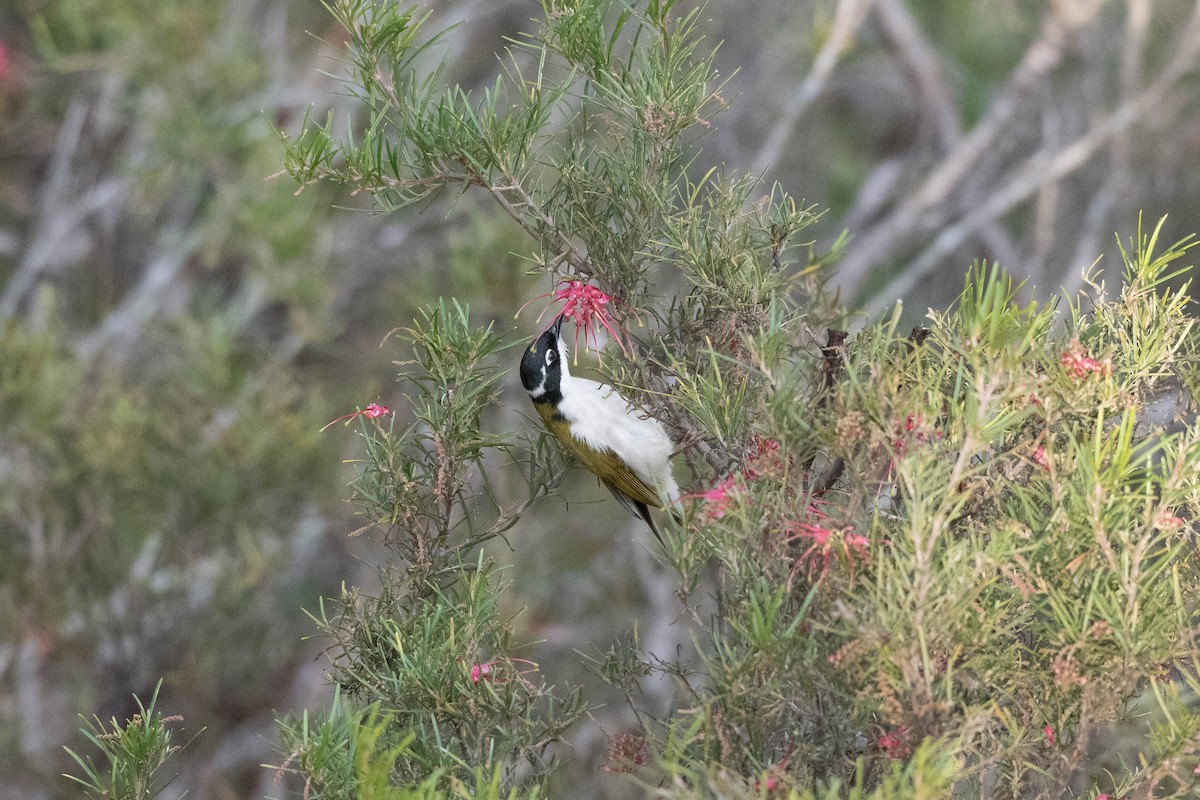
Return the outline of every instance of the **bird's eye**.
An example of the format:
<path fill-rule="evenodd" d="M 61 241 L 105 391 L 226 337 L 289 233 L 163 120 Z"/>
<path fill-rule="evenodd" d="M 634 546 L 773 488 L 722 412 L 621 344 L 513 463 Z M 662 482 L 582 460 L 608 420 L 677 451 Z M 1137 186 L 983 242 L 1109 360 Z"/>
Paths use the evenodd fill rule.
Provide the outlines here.
<path fill-rule="evenodd" d="M 553 364 L 558 354 L 554 350 L 547 350 L 545 357 L 547 364 Z"/>

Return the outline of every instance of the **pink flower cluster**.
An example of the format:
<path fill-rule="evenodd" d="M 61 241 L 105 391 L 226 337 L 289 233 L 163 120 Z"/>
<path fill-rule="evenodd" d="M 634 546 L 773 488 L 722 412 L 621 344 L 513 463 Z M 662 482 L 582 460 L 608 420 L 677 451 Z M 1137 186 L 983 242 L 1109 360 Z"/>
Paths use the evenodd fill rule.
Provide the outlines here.
<path fill-rule="evenodd" d="M 575 323 L 575 354 L 576 361 L 581 329 L 586 347 L 589 340 L 599 349 L 598 333 L 602 328 L 622 349 L 627 355 L 631 355 L 631 346 L 626 336 L 614 319 L 611 312 L 612 297 L 597 287 L 580 280 L 568 280 L 561 283 L 555 292 L 536 296 L 520 308 L 518 315 L 531 303 L 537 300 L 552 297 L 552 301 L 539 315 L 539 320 L 555 302 L 563 302 L 559 315 Z"/>
<path fill-rule="evenodd" d="M 740 486 L 738 480 L 737 474 L 728 476 L 706 491 L 692 496 L 704 500 L 706 504 L 705 514 L 707 519 L 716 520 L 724 517 L 740 492 Z"/>
<path fill-rule="evenodd" d="M 773 468 L 780 457 L 780 443 L 772 439 L 763 439 L 755 434 L 754 439 L 755 452 L 745 459 L 741 470 L 730 474 L 720 480 L 711 489 L 689 496 L 706 501 L 705 517 L 708 521 L 723 518 L 749 481 L 757 480 L 767 474 Z"/>
<path fill-rule="evenodd" d="M 755 792 L 763 792 L 770 793 L 781 788 L 782 780 L 786 773 L 787 768 L 794 750 L 794 743 L 790 743 L 787 751 L 779 762 L 768 769 L 762 778 L 755 781 L 754 788 Z"/>
<path fill-rule="evenodd" d="M 1044 469 L 1050 469 L 1051 463 L 1047 452 L 1044 446 L 1039 446 L 1035 448 L 1032 455 L 1032 459 L 1036 464 Z"/>
<path fill-rule="evenodd" d="M 910 757 L 912 751 L 909 731 L 903 724 L 891 731 L 882 733 L 877 740 L 878 747 L 890 758 L 894 760 L 900 760 Z"/>
<path fill-rule="evenodd" d="M 644 736 L 633 733 L 622 733 L 610 738 L 606 753 L 606 763 L 600 768 L 606 772 L 625 773 L 633 773 L 637 767 L 650 763 L 651 757 L 648 742 Z"/>
<path fill-rule="evenodd" d="M 927 429 L 920 414 L 908 414 L 903 424 L 899 426 L 893 441 L 893 447 L 897 456 L 902 457 L 907 451 L 910 442 L 915 440 L 918 444 L 943 439 L 943 432 L 935 426 L 931 431 Z"/>
<path fill-rule="evenodd" d="M 498 667 L 509 666 L 514 663 L 520 663 L 529 665 L 529 669 L 516 671 L 519 676 L 538 670 L 538 666 L 535 662 L 518 658 L 509 658 L 509 659 L 473 664 L 470 671 L 470 679 L 473 684 L 477 684 L 481 681 L 504 680 L 499 677 Z"/>
<path fill-rule="evenodd" d="M 375 403 L 371 403 L 364 409 L 344 415 L 333 420 L 320 429 L 323 431 L 337 423 L 344 420 L 348 422 L 353 419 L 361 416 L 370 419 L 377 419 L 384 416 L 391 416 L 394 412 L 387 407 Z"/>
<path fill-rule="evenodd" d="M 1073 339 L 1067 350 L 1060 354 L 1060 364 L 1077 380 L 1081 380 L 1091 373 L 1099 373 L 1106 376 L 1111 370 L 1109 362 L 1096 360 L 1085 353 L 1078 339 Z"/>
<path fill-rule="evenodd" d="M 796 559 L 789 580 L 789 585 L 801 567 L 807 567 L 807 573 L 810 580 L 819 566 L 815 581 L 819 583 L 824 577 L 832 558 L 840 553 L 851 564 L 851 570 L 856 559 L 868 564 L 870 560 L 870 541 L 866 536 L 853 532 L 852 528 L 831 528 L 809 522 L 789 522 L 784 530 L 788 542 L 804 539 L 810 541 L 809 547 Z M 810 504 L 807 514 L 825 520 L 826 516 Z"/>
<path fill-rule="evenodd" d="M 756 480 L 776 468 L 780 467 L 780 443 L 773 439 L 764 439 L 755 434 L 753 441 L 756 452 L 745 460 L 743 473 L 747 479 Z"/>

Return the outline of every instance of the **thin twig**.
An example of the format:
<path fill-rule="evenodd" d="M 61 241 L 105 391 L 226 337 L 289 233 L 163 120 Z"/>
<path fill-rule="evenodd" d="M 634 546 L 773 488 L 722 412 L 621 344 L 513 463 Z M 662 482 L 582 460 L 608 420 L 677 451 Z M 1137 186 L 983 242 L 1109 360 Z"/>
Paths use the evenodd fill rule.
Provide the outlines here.
<path fill-rule="evenodd" d="M 558 227 L 553 220 L 515 177 L 505 175 L 507 185 L 485 184 L 485 187 L 511 218 L 515 221 L 532 237 L 539 242 L 544 241 L 546 234 L 550 235 L 555 242 L 558 250 L 555 260 L 566 259 L 578 274 L 586 276 L 594 276 L 594 270 L 588 257 L 580 251 L 565 231 Z M 518 197 L 515 203 L 506 196 L 511 193 Z M 529 221 L 527 214 L 531 216 L 534 222 Z"/>
<path fill-rule="evenodd" d="M 958 107 L 952 90 L 944 75 L 939 54 L 902 0 L 877 0 L 877 9 L 882 29 L 894 49 L 902 67 L 915 87 L 921 109 L 932 122 L 932 129 L 937 146 L 942 153 L 951 152 L 962 143 L 963 133 L 959 120 Z M 983 243 L 997 259 L 1007 263 L 1016 261 L 1018 250 L 1007 231 L 1000 224 L 991 224 L 979 232 Z M 958 205 L 962 214 L 976 201 L 967 193 L 963 193 Z M 985 187 L 990 183 L 977 167 L 973 172 L 975 182 Z M 971 175 L 964 180 L 973 180 Z M 848 229 L 856 229 L 847 224 Z"/>
<path fill-rule="evenodd" d="M 136 288 L 125 296 L 120 304 L 107 315 L 98 327 L 78 341 L 75 347 L 76 356 L 84 363 L 92 363 L 102 351 L 108 363 L 118 365 L 126 364 L 135 352 L 133 346 L 143 329 L 150 321 L 163 318 L 169 308 L 176 314 L 182 311 L 193 288 L 192 283 L 180 280 L 185 264 L 199 245 L 197 236 L 190 236 L 189 240 L 162 247 L 142 276 Z"/>
<path fill-rule="evenodd" d="M 72 242 L 74 233 L 85 220 L 100 211 L 111 207 L 125 192 L 129 180 L 122 178 L 110 178 L 97 183 L 79 196 L 78 175 L 74 169 L 86 120 L 91 109 L 91 103 L 77 96 L 69 106 L 59 131 L 47 176 L 38 204 L 38 222 L 17 268 L 7 281 L 0 299 L 0 322 L 15 315 L 44 272 L 59 264 L 64 245 Z"/>
<path fill-rule="evenodd" d="M 829 34 L 822 45 L 808 74 L 795 91 L 752 161 L 751 172 L 760 176 L 777 161 L 791 137 L 798 120 L 823 91 L 836 64 L 865 20 L 875 0 L 839 0 Z"/>

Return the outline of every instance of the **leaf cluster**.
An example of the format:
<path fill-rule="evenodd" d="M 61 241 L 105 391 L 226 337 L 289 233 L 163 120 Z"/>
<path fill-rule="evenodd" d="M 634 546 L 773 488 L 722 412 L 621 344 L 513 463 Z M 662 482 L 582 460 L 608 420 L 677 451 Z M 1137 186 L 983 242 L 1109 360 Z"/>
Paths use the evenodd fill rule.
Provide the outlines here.
<path fill-rule="evenodd" d="M 80 767 L 84 777 L 65 776 L 80 786 L 88 798 L 115 800 L 149 800 L 163 791 L 173 777 L 163 774 L 181 749 L 187 745 L 172 744 L 173 732 L 169 724 L 180 721 L 178 717 L 164 717 L 156 708 L 161 680 L 147 707 L 135 697 L 139 712 L 122 724 L 114 718 L 107 724 L 95 717 L 89 722 L 83 732 L 88 741 L 97 748 L 107 764 L 98 764 L 91 756 L 83 757 L 67 747 L 68 753 Z"/>
<path fill-rule="evenodd" d="M 466 306 L 441 302 L 426 309 L 412 326 L 393 332 L 413 358 L 400 362 L 408 406 L 387 419 L 358 420 L 365 455 L 351 488 L 372 527 L 382 528 L 391 561 L 380 570 L 377 593 L 346 590 L 327 612 L 324 602 L 314 620 L 330 641 L 331 675 L 345 703 L 309 727 L 307 721 L 284 723 L 292 748 L 289 763 L 308 785 L 336 797 L 365 780 L 361 769 L 369 769 L 381 792 L 411 786 L 448 788 L 473 786 L 480 791 L 506 792 L 517 786 L 536 787 L 556 765 L 549 749 L 580 716 L 584 708 L 578 691 L 559 694 L 539 676 L 536 664 L 516 656 L 509 623 L 497 608 L 503 589 L 492 562 L 479 547 L 516 523 L 527 506 L 558 483 L 561 461 L 539 459 L 523 463 L 512 457 L 509 439 L 489 433 L 481 420 L 494 402 L 501 373 L 495 359 L 507 349 L 489 327 L 474 327 Z M 522 470 L 529 493 L 515 505 L 505 505 L 491 484 L 499 463 Z M 326 740 L 336 735 L 347 760 L 325 760 Z M 369 707 L 380 713 L 367 724 L 360 719 Z M 351 714 L 351 723 L 338 718 L 339 713 Z"/>
<path fill-rule="evenodd" d="M 529 495 L 515 506 L 505 507 L 492 488 L 485 465 L 490 456 L 506 457 L 510 451 L 509 439 L 488 432 L 482 422 L 483 412 L 496 401 L 497 383 L 503 375 L 494 358 L 508 348 L 489 326 L 479 329 L 472 327 L 466 305 L 440 303 L 422 310 L 418 323 L 392 333 L 413 353 L 413 360 L 399 363 L 407 369 L 401 376 L 411 391 L 404 396 L 410 407 L 389 418 L 387 425 L 361 423 L 359 432 L 366 454 L 353 485 L 354 499 L 372 525 L 382 528 L 418 586 L 448 571 L 456 574 L 466 553 L 511 527 L 525 507 L 556 482 L 555 467 L 532 461 L 525 466 Z M 407 414 L 410 422 L 398 423 Z"/>
<path fill-rule="evenodd" d="M 721 102 L 712 56 L 698 31 L 698 15 L 676 3 L 546 2 L 541 30 L 513 46 L 505 74 L 477 96 L 443 84 L 444 71 L 423 66 L 439 37 L 421 38 L 417 13 L 351 0 L 334 9 L 351 34 L 349 86 L 364 99 L 364 114 L 339 139 L 330 124 L 307 128 L 288 148 L 288 169 L 302 184 L 331 178 L 373 193 L 384 209 L 416 202 L 448 187 L 481 189 L 532 238 L 535 271 L 593 282 L 609 296 L 619 325 L 646 315 L 657 323 L 606 376 L 667 424 L 689 458 L 697 491 L 667 538 L 685 598 L 711 588 L 719 609 L 712 619 L 693 608 L 703 639 L 696 669 L 659 662 L 648 667 L 680 678 L 681 705 L 642 731 L 655 756 L 636 776 L 662 797 L 979 795 L 1046 798 L 1105 791 L 1149 797 L 1187 794 L 1200 760 L 1189 693 L 1197 689 L 1196 553 L 1189 533 L 1196 511 L 1200 440 L 1191 406 L 1196 339 L 1176 264 L 1191 242 L 1160 248 L 1156 230 L 1122 248 L 1126 285 L 1116 302 L 1099 290 L 1059 315 L 1059 305 L 1022 302 L 1023 286 L 987 264 L 971 270 L 958 304 L 906 336 L 887 318 L 855 333 L 822 328 L 840 313 L 817 272 L 832 256 L 811 252 L 796 265 L 797 237 L 816 215 L 778 188 L 757 201 L 758 181 L 698 165 L 696 140 Z M 444 663 L 453 619 L 475 621 L 483 611 L 461 593 L 488 570 L 439 562 L 454 528 L 472 515 L 462 468 L 496 445 L 473 427 L 490 379 L 468 358 L 481 389 L 456 401 L 444 356 L 498 350 L 444 329 L 431 336 L 406 333 L 421 362 L 412 428 L 364 433 L 369 462 L 360 484 L 373 520 L 396 526 L 410 579 L 362 608 L 341 644 L 359 687 L 386 684 L 396 674 L 440 704 L 425 714 L 457 711 L 461 696 L 413 652 Z M 627 684 L 647 662 L 615 650 L 605 663 Z M 1138 729 L 1127 749 L 1109 744 L 1122 724 Z M 1137 703 L 1152 701 L 1156 720 L 1136 728 Z M 441 743 L 446 726 L 426 722 L 420 734 Z M 439 453 L 454 436 L 464 441 L 457 461 Z"/>
<path fill-rule="evenodd" d="M 500 618 L 496 605 L 502 587 L 481 555 L 473 569 L 461 573 L 457 582 L 418 599 L 410 586 L 388 583 L 372 598 L 355 591 L 345 593 L 339 602 L 340 614 L 331 620 L 322 609 L 317 625 L 332 638 L 332 678 L 355 710 L 374 704 L 387 715 L 381 741 L 404 747 L 407 755 L 388 770 L 395 782 L 419 782 L 434 774 L 443 787 L 452 779 L 470 782 L 477 766 L 498 770 L 504 787 L 527 781 L 535 786 L 555 765 L 547 750 L 579 716 L 583 708 L 578 691 L 560 697 L 539 677 L 536 664 L 512 656 L 515 650 L 508 624 Z M 335 782 L 340 779 L 299 765 L 302 773 Z"/>
<path fill-rule="evenodd" d="M 693 580 L 711 557 L 721 562 L 723 612 L 705 657 L 706 690 L 673 726 L 691 732 L 679 760 L 716 780 L 713 764 L 750 778 L 770 772 L 805 796 L 826 786 L 880 786 L 896 761 L 912 764 L 921 746 L 952 758 L 955 791 L 987 791 L 1010 797 L 1057 797 L 1088 788 L 1131 796 L 1187 796 L 1200 763 L 1194 695 L 1200 663 L 1196 549 L 1189 532 L 1194 517 L 1200 441 L 1188 386 L 1197 348 L 1185 284 L 1172 284 L 1190 240 L 1158 250 L 1157 229 L 1134 239 L 1125 253 L 1127 284 L 1116 301 L 1093 295 L 1061 322 L 1055 307 L 1018 302 L 1019 286 L 995 268 L 973 270 L 958 305 L 909 338 L 898 335 L 891 319 L 866 328 L 839 348 L 843 365 L 832 383 L 825 379 L 830 362 L 776 361 L 758 376 L 769 385 L 755 403 L 759 436 L 778 444 L 750 454 L 717 494 L 697 503 L 691 529 L 674 543 L 678 567 Z M 1132 764 L 1125 749 L 1139 714 L 1149 714 Z"/>

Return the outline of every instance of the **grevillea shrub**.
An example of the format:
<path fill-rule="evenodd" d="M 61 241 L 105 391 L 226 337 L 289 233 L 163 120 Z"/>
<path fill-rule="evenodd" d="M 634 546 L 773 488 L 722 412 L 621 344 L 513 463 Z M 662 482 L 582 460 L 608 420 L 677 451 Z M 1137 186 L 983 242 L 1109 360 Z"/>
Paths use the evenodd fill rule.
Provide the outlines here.
<path fill-rule="evenodd" d="M 630 698 L 639 728 L 608 735 L 604 779 L 623 779 L 624 795 L 669 798 L 1191 797 L 1200 777 L 1198 573 L 1193 530 L 1200 494 L 1200 433 L 1192 414 L 1196 340 L 1185 277 L 1188 241 L 1165 246 L 1156 227 L 1119 246 L 1124 275 L 1110 289 L 1093 273 L 1083 294 L 1039 303 L 1003 270 L 973 267 L 958 302 L 915 327 L 852 318 L 822 287 L 841 243 L 825 254 L 795 245 L 815 214 L 780 189 L 705 162 L 699 145 L 725 101 L 698 10 L 678 2 L 545 1 L 540 26 L 514 43 L 493 88 L 475 96 L 445 82 L 420 13 L 366 0 L 339 0 L 330 9 L 346 31 L 345 80 L 364 105 L 350 125 L 310 125 L 288 140 L 286 168 L 303 186 L 329 180 L 372 194 L 384 210 L 426 201 L 440 191 L 476 191 L 528 235 L 530 267 L 569 309 L 584 339 L 617 339 L 600 366 L 605 378 L 664 422 L 680 449 L 678 473 L 688 484 L 681 521 L 663 520 L 667 547 L 654 553 L 672 579 L 697 652 L 685 659 L 602 641 L 602 675 Z M 364 448 L 353 497 L 390 552 L 375 590 L 348 590 L 314 615 L 330 643 L 330 674 L 340 698 L 332 710 L 285 721 L 282 771 L 305 797 L 566 796 L 552 781 L 569 752 L 553 746 L 586 718 L 587 697 L 556 683 L 514 645 L 512 619 L 500 611 L 507 588 L 483 543 L 530 524 L 564 473 L 558 450 L 531 426 L 526 440 L 493 427 L 500 383 L 531 331 L 503 335 L 446 301 L 400 332 L 408 406 L 354 417 Z M 639 706 L 640 690 L 654 674 L 674 683 L 667 710 Z"/>

